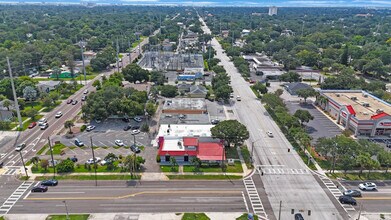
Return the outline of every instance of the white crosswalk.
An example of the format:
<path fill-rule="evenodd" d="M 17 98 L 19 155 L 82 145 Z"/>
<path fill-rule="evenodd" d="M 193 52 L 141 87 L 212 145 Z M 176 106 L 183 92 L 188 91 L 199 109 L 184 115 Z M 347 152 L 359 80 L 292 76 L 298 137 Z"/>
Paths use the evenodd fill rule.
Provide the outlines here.
<path fill-rule="evenodd" d="M 265 211 L 262 203 L 260 198 L 253 180 L 252 177 L 248 177 L 244 179 L 243 180 L 244 184 L 247 192 L 247 194 L 250 200 L 251 206 L 253 210 L 254 214 L 258 215 L 260 218 L 261 219 L 267 219 L 267 215 Z"/>
<path fill-rule="evenodd" d="M 15 166 L 6 166 L 5 168 L 4 166 L 5 172 L 4 172 L 0 175 L 6 175 L 10 176 L 16 174 L 17 172 L 20 168 L 21 167 Z"/>
<path fill-rule="evenodd" d="M 32 181 L 25 181 L 17 188 L 5 202 L 1 205 L 0 210 L 0 215 L 3 215 L 8 213 L 13 206 L 20 198 L 31 186 L 34 182 Z"/>
<path fill-rule="evenodd" d="M 311 173 L 309 170 L 305 169 L 299 169 L 281 168 L 270 168 L 258 166 L 257 168 L 259 172 L 259 173 L 263 173 L 265 175 L 311 175 Z"/>

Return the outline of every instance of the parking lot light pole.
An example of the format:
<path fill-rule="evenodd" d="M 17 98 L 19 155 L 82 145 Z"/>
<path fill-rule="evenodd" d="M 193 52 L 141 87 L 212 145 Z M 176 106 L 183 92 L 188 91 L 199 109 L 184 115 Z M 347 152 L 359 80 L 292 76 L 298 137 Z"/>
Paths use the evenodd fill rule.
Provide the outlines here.
<path fill-rule="evenodd" d="M 91 147 L 93 158 L 94 169 L 95 175 L 95 186 L 99 185 L 97 183 L 97 172 L 96 159 L 94 153 L 94 149 L 92 140 L 92 136 L 91 135 L 90 140 Z"/>
<path fill-rule="evenodd" d="M 48 143 L 51 156 L 51 160 L 53 165 L 53 179 L 55 179 L 56 168 L 55 167 L 54 161 L 52 148 L 49 136 L 48 139 Z"/>

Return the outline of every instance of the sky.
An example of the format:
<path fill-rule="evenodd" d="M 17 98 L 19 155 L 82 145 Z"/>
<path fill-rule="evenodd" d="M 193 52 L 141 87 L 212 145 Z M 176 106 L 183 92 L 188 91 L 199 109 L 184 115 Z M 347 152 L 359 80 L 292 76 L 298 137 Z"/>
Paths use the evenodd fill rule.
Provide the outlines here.
<path fill-rule="evenodd" d="M 391 7 L 391 0 L 184 0 L 180 1 L 176 0 L 0 0 L 0 2 L 69 2 L 77 3 L 82 1 L 84 2 L 107 3 L 119 3 L 123 4 L 146 5 L 174 5 L 197 6 L 235 6 L 258 7 L 272 6 L 272 5 L 280 7 Z"/>

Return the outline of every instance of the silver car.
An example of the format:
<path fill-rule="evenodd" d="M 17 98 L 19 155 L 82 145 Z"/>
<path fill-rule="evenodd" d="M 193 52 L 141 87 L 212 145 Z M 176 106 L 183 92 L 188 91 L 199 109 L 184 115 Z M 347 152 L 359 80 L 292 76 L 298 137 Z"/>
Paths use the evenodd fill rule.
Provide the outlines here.
<path fill-rule="evenodd" d="M 347 191 L 343 192 L 343 195 L 355 197 L 360 197 L 362 196 L 360 191 L 358 190 L 345 190 Z"/>

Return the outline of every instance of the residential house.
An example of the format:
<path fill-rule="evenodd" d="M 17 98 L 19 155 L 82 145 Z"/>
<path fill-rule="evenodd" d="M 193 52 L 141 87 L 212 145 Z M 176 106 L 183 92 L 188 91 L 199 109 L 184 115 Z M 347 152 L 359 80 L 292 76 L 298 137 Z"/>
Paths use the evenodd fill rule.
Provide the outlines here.
<path fill-rule="evenodd" d="M 193 85 L 190 87 L 190 91 L 188 93 L 188 97 L 193 98 L 205 98 L 207 94 L 208 91 L 207 90 L 204 86 L 200 85 Z"/>
<path fill-rule="evenodd" d="M 38 90 L 41 92 L 45 92 L 47 93 L 58 88 L 61 83 L 61 81 L 39 81 L 39 82 L 37 86 Z"/>

